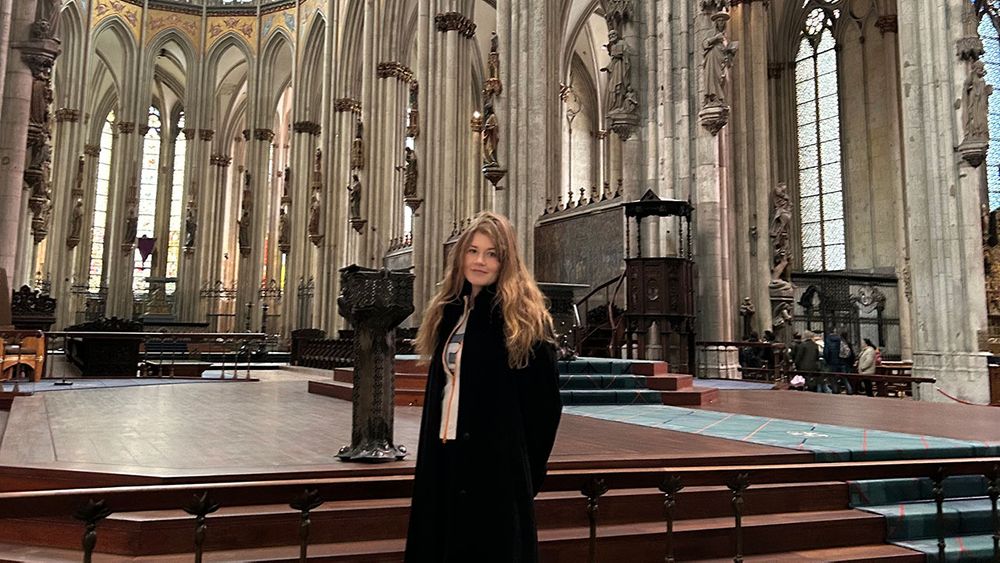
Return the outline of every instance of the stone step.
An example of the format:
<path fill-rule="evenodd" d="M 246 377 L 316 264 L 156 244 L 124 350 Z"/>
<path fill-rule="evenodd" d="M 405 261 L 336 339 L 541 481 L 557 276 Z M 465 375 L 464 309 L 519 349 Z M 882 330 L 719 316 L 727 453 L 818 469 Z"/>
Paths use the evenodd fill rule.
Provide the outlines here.
<path fill-rule="evenodd" d="M 719 392 L 717 388 L 713 388 L 691 387 L 693 388 L 676 391 L 660 391 L 662 404 L 673 406 L 698 406 L 710 404 L 719 400 Z"/>
<path fill-rule="evenodd" d="M 353 384 L 337 381 L 309 381 L 307 392 L 326 396 L 347 401 L 352 401 L 353 393 Z M 394 406 L 423 406 L 423 401 L 424 389 L 402 389 L 397 387 L 394 398 Z"/>
<path fill-rule="evenodd" d="M 612 359 L 606 358 L 591 358 L 581 357 L 574 360 L 557 362 L 560 374 L 605 375 L 620 375 L 628 373 L 635 375 L 644 375 L 648 376 L 665 374 L 669 372 L 669 367 L 666 362 L 656 361 Z"/>
<path fill-rule="evenodd" d="M 901 541 L 937 538 L 937 508 L 935 502 L 906 503 L 863 507 L 859 509 L 882 515 L 886 518 L 888 539 L 892 541 Z M 964 536 L 989 533 L 992 529 L 991 503 L 987 497 L 968 499 L 947 499 L 943 505 L 943 515 L 945 535 L 952 536 Z"/>
<path fill-rule="evenodd" d="M 559 376 L 559 383 L 560 389 L 565 391 L 572 390 L 647 390 L 647 378 L 643 376 L 637 376 L 629 374 L 615 375 L 598 375 L 568 374 Z"/>
<path fill-rule="evenodd" d="M 643 404 L 662 404 L 661 392 L 657 391 L 640 389 L 636 390 L 561 390 L 562 401 L 564 405 L 620 405 Z"/>
<path fill-rule="evenodd" d="M 672 391 L 689 390 L 693 389 L 694 377 L 690 375 L 676 374 L 660 374 L 646 377 L 646 384 L 647 388 L 663 391 Z"/>
<path fill-rule="evenodd" d="M 426 372 L 420 373 L 406 372 L 400 371 L 397 366 L 397 370 L 394 376 L 396 390 L 405 389 L 418 389 L 422 390 L 426 387 L 427 376 Z M 334 381 L 345 383 L 353 384 L 354 372 L 354 368 L 336 368 L 334 371 Z"/>

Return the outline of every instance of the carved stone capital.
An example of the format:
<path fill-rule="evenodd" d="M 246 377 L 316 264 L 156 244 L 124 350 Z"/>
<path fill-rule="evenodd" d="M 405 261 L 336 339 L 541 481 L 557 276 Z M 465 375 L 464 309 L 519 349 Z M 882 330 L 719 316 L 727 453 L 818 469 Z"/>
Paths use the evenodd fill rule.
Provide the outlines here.
<path fill-rule="evenodd" d="M 376 75 L 379 78 L 395 78 L 404 82 L 410 82 L 413 78 L 413 72 L 410 68 L 403 64 L 398 62 L 381 62 L 377 64 Z"/>
<path fill-rule="evenodd" d="M 981 39 L 977 36 L 968 36 L 957 39 L 956 46 L 956 54 L 960 60 L 968 62 L 978 60 L 985 52 Z"/>
<path fill-rule="evenodd" d="M 71 122 L 73 123 L 78 122 L 81 114 L 80 109 L 64 108 L 57 109 L 54 113 L 55 122 Z"/>
<path fill-rule="evenodd" d="M 334 103 L 334 110 L 337 112 L 350 112 L 358 114 L 361 114 L 361 102 L 352 98 L 345 97 L 336 99 Z"/>
<path fill-rule="evenodd" d="M 198 129 L 192 128 L 184 128 L 181 132 L 186 140 L 191 140 L 195 138 Z"/>
<path fill-rule="evenodd" d="M 138 127 L 138 129 L 139 135 L 144 137 L 149 131 L 152 128 L 147 124 L 143 124 Z"/>
<path fill-rule="evenodd" d="M 217 153 L 210 156 L 210 165 L 213 165 L 222 167 L 226 167 L 231 166 L 232 158 L 227 155 L 221 153 Z"/>
<path fill-rule="evenodd" d="M 447 12 L 441 13 L 435 15 L 434 20 L 437 31 L 442 32 L 457 31 L 468 39 L 475 36 L 476 24 L 471 20 L 459 12 Z"/>
<path fill-rule="evenodd" d="M 311 121 L 299 121 L 294 123 L 293 124 L 293 132 L 298 133 L 305 133 L 314 136 L 320 135 L 323 127 L 318 123 Z"/>
<path fill-rule="evenodd" d="M 890 14 L 888 15 L 880 16 L 877 20 L 875 24 L 882 34 L 889 33 L 898 33 L 898 18 L 896 14 Z"/>
<path fill-rule="evenodd" d="M 136 124 L 133 122 L 118 122 L 118 129 L 119 133 L 127 135 L 131 134 L 135 132 Z"/>
<path fill-rule="evenodd" d="M 215 131 L 212 129 L 199 129 L 199 138 L 203 141 L 210 142 L 214 137 Z"/>
<path fill-rule="evenodd" d="M 785 63 L 770 63 L 767 68 L 768 78 L 771 79 L 780 79 L 785 68 Z"/>
<path fill-rule="evenodd" d="M 255 140 L 259 141 L 263 141 L 270 142 L 274 140 L 275 134 L 273 130 L 266 128 L 255 128 L 253 134 Z"/>
<path fill-rule="evenodd" d="M 101 148 L 99 144 L 86 144 L 85 143 L 83 153 L 88 156 L 96 157 L 100 156 Z"/>
<path fill-rule="evenodd" d="M 249 141 L 250 139 L 251 134 L 251 130 L 249 129 L 243 129 L 241 133 L 243 138 L 245 141 Z"/>
<path fill-rule="evenodd" d="M 28 66 L 35 80 L 49 80 L 55 59 L 62 49 L 59 48 L 58 41 L 53 41 L 49 42 L 20 44 L 16 46 L 21 52 L 22 61 Z"/>
<path fill-rule="evenodd" d="M 728 123 L 729 111 L 730 107 L 723 105 L 705 106 L 699 113 L 699 120 L 702 126 L 708 130 L 713 136 L 717 135 L 722 128 Z"/>

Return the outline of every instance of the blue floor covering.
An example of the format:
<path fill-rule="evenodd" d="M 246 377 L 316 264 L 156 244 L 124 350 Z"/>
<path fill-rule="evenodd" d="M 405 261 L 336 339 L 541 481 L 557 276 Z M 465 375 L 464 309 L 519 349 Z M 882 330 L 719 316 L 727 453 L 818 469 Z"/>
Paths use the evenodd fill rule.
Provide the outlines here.
<path fill-rule="evenodd" d="M 1000 454 L 1000 442 L 987 443 L 824 424 L 660 405 L 564 406 L 564 413 L 675 431 L 685 432 L 758 444 L 805 450 L 815 453 L 817 461 L 864 461 L 933 458 L 994 456 Z"/>

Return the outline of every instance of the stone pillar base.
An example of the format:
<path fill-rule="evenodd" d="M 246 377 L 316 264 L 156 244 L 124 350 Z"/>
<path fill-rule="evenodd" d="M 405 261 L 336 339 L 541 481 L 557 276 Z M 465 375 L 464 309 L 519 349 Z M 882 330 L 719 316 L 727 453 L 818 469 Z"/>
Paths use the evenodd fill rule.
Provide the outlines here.
<path fill-rule="evenodd" d="M 936 390 L 935 387 L 954 398 L 976 404 L 987 405 L 990 400 L 990 387 L 986 353 L 970 353 L 915 351 L 913 355 L 913 377 L 931 377 L 936 379 L 936 383 L 914 385 L 914 398 L 923 401 L 954 403 L 954 401 Z"/>
<path fill-rule="evenodd" d="M 697 373 L 698 377 L 707 378 L 734 379 L 742 379 L 742 375 L 739 369 L 739 350 L 734 346 L 707 346 L 698 348 L 697 355 L 698 368 Z"/>

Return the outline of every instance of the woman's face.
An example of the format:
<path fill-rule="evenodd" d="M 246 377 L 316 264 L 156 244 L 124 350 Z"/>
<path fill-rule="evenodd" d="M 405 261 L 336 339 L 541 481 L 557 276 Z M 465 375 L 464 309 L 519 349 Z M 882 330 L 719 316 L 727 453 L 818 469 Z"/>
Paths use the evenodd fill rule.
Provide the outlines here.
<path fill-rule="evenodd" d="M 470 244 L 465 253 L 463 265 L 463 272 L 467 281 L 472 285 L 475 292 L 496 282 L 499 274 L 500 264 L 499 256 L 494 243 L 488 236 L 477 231 L 473 236 Z"/>

